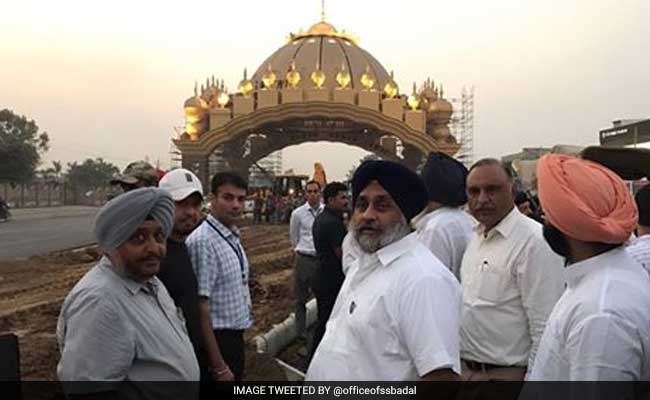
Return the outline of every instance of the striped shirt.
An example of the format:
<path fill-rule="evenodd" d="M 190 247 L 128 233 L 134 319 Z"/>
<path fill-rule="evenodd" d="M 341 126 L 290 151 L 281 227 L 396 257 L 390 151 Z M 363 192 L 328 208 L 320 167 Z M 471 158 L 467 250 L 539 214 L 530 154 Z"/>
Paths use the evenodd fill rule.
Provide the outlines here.
<path fill-rule="evenodd" d="M 197 279 L 199 296 L 209 299 L 212 316 L 212 324 L 214 329 L 224 329 L 241 330 L 249 328 L 253 323 L 251 298 L 249 288 L 249 264 L 244 250 L 240 241 L 239 232 L 236 228 L 232 230 L 228 228 L 210 214 L 192 233 L 187 239 L 186 243 Z"/>

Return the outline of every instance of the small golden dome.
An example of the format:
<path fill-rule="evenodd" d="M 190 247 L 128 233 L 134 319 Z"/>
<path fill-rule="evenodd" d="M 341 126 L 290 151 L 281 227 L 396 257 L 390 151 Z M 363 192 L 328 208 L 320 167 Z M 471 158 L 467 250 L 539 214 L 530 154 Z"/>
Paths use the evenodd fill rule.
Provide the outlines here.
<path fill-rule="evenodd" d="M 300 73 L 295 69 L 295 63 L 296 62 L 292 61 L 289 72 L 288 72 L 286 76 L 286 80 L 289 85 L 289 87 L 295 89 L 299 83 L 301 79 Z"/>
<path fill-rule="evenodd" d="M 367 90 L 371 90 L 373 87 L 375 83 L 375 78 L 370 71 L 370 67 L 368 66 L 367 65 L 365 72 L 361 75 L 360 80 L 361 83 L 363 87 Z"/>
<path fill-rule="evenodd" d="M 239 83 L 238 88 L 239 92 L 240 91 L 243 96 L 248 97 L 253 90 L 254 90 L 254 86 L 252 82 L 248 79 L 247 78 L 247 71 L 248 70 L 244 69 L 244 76 L 243 80 Z"/>
<path fill-rule="evenodd" d="M 198 89 L 196 84 L 195 82 L 194 92 L 194 96 L 187 99 L 184 104 L 184 108 L 197 109 L 207 109 L 208 107 L 207 103 L 198 95 Z M 185 110 L 188 111 L 190 110 Z"/>
<path fill-rule="evenodd" d="M 416 85 L 414 82 L 413 86 L 413 90 L 412 93 L 408 98 L 407 103 L 409 107 L 410 107 L 412 111 L 416 111 L 420 103 L 420 100 L 418 95 L 416 91 Z"/>

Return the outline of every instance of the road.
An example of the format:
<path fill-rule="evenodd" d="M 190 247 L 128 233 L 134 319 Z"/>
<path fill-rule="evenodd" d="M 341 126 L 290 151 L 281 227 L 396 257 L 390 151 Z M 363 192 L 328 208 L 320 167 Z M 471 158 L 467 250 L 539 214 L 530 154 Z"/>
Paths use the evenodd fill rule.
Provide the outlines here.
<path fill-rule="evenodd" d="M 67 206 L 65 207 L 37 208 L 33 209 L 11 209 L 12 219 L 6 222 L 0 222 L 0 260 L 12 260 L 26 258 L 36 255 L 43 255 L 58 250 L 89 244 L 95 241 L 92 230 L 94 217 L 100 208 L 80 206 Z"/>

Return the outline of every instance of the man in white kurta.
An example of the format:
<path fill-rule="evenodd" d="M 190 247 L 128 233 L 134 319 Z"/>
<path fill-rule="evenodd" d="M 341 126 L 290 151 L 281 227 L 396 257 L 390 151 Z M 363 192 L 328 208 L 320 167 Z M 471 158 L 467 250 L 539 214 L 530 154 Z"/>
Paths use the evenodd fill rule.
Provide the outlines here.
<path fill-rule="evenodd" d="M 462 258 L 471 237 L 473 222 L 471 218 L 461 207 L 467 203 L 466 185 L 467 169 L 463 164 L 453 158 L 442 153 L 433 152 L 429 155 L 421 173 L 421 177 L 427 190 L 428 198 L 428 203 L 424 211 L 414 224 L 417 232 L 418 239 L 459 279 Z"/>
<path fill-rule="evenodd" d="M 599 164 L 562 155 L 550 155 L 542 158 L 538 165 L 539 195 L 546 217 L 545 238 L 556 252 L 567 259 L 568 265 L 566 269 L 567 289 L 556 305 L 549 318 L 530 377 L 531 380 L 592 380 L 596 381 L 641 380 L 650 379 L 650 278 L 641 265 L 632 258 L 623 245 L 636 226 L 637 212 L 634 202 L 624 182 L 615 174 Z"/>
<path fill-rule="evenodd" d="M 426 202 L 426 194 L 416 174 L 398 164 L 385 161 L 370 161 L 359 167 L 352 182 L 354 207 L 351 231 L 361 250 L 359 256 L 352 264 L 337 298 L 323 338 L 313 357 L 306 376 L 306 381 L 347 381 L 352 380 L 375 381 L 411 381 L 421 379 L 452 379 L 460 373 L 458 330 L 461 294 L 459 285 L 453 274 L 432 255 L 409 231 L 407 221 L 420 211 Z M 410 189 L 409 196 L 403 196 L 405 185 Z"/>

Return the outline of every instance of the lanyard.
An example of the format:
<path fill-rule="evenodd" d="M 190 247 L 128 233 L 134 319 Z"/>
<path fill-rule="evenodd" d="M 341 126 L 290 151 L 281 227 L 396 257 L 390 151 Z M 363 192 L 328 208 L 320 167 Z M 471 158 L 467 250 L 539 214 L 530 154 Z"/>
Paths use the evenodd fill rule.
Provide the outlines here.
<path fill-rule="evenodd" d="M 230 242 L 222 232 L 214 225 L 210 221 L 206 219 L 205 221 L 212 227 L 214 231 L 218 233 L 228 245 L 229 245 L 236 255 L 239 261 L 242 278 L 242 282 L 245 284 L 246 280 L 245 278 L 244 263 L 244 259 L 240 249 Z"/>

